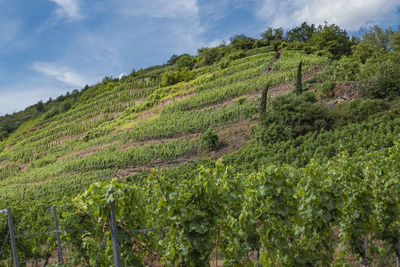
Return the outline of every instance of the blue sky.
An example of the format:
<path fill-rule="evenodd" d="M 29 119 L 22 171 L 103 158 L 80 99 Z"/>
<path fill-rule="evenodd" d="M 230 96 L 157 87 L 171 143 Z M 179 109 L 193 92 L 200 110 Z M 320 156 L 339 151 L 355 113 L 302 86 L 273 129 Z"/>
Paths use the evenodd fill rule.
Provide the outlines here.
<path fill-rule="evenodd" d="M 242 33 L 255 38 L 268 27 L 283 27 L 287 29 L 305 22 L 319 24 L 325 21 L 337 24 L 349 31 L 357 31 L 361 27 L 377 24 L 384 27 L 400 25 L 400 0 L 227 0 L 208 1 L 204 0 L 27 0 L 20 1 L 10 0 L 0 0 L 0 115 L 20 110 L 40 100 L 45 100 L 75 89 L 80 89 L 86 84 L 94 84 L 106 76 L 116 77 L 122 73 L 130 73 L 133 68 L 137 69 L 166 62 L 171 55 L 186 53 L 195 54 L 198 48 L 206 46 L 215 46 L 234 35 Z"/>

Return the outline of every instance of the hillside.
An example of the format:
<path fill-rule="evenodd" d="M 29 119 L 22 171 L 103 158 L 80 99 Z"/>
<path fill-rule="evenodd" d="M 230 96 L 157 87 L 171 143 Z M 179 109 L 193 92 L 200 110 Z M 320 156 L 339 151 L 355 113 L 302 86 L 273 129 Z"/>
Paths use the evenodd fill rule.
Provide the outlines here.
<path fill-rule="evenodd" d="M 51 218 L 47 208 L 57 205 L 66 220 L 61 222 L 62 226 L 69 227 L 80 220 L 83 227 L 92 227 L 93 237 L 84 244 L 78 240 L 82 233 L 66 234 L 65 241 L 72 252 L 70 258 L 82 263 L 88 258 L 92 266 L 95 262 L 94 256 L 103 235 L 87 217 L 92 216 L 101 218 L 104 211 L 87 210 L 84 217 L 70 203 L 72 198 L 88 189 L 94 182 L 102 182 L 102 191 L 113 181 L 123 188 L 150 188 L 148 177 L 156 167 L 162 185 L 174 191 L 187 190 L 185 183 L 195 188 L 207 177 L 216 183 L 228 183 L 232 191 L 237 181 L 213 176 L 212 171 L 199 171 L 200 165 L 209 168 L 224 168 L 231 165 L 229 172 L 245 181 L 240 187 L 250 190 L 262 187 L 261 181 L 270 182 L 269 177 L 295 176 L 293 184 L 284 179 L 283 193 L 269 203 L 286 206 L 295 205 L 286 197 L 304 189 L 295 188 L 306 181 L 319 192 L 318 186 L 307 180 L 306 172 L 324 173 L 331 163 L 336 166 L 350 164 L 347 159 L 362 162 L 354 168 L 363 169 L 371 160 L 369 153 L 380 152 L 382 172 L 397 168 L 396 161 L 400 131 L 400 75 L 399 32 L 386 32 L 389 41 L 381 48 L 367 36 L 352 42 L 345 32 L 333 24 L 314 29 L 313 37 L 304 42 L 298 40 L 294 30 L 285 38 L 273 31 L 257 40 L 237 35 L 229 45 L 200 49 L 197 56 L 184 55 L 172 57 L 169 63 L 134 72 L 119 79 L 107 77 L 100 83 L 44 103 L 39 103 L 22 112 L 0 118 L 3 131 L 0 144 L 0 209 L 12 208 L 17 232 L 42 232 L 52 229 Z M 146 214 L 121 206 L 119 211 L 130 212 L 130 228 L 180 227 L 178 222 L 165 219 L 152 222 L 150 214 L 163 218 L 170 208 L 155 204 L 161 197 L 159 189 L 143 190 L 137 209 L 148 210 Z M 16 240 L 21 258 L 50 258 L 55 249 L 55 241 L 39 236 L 26 241 Z M 171 250 L 170 245 L 174 242 L 185 244 L 184 234 L 171 231 L 168 245 L 146 240 L 159 255 L 170 265 L 180 262 L 191 262 L 200 251 L 162 255 L 160 251 Z M 263 241 L 254 244 L 242 236 L 231 237 L 243 245 L 242 249 L 228 245 L 223 250 L 224 257 L 234 263 L 247 257 L 242 252 L 250 253 L 267 244 Z M 284 257 L 274 246 L 295 234 L 278 222 L 283 236 L 281 241 L 269 244 L 271 253 L 277 252 L 271 264 L 306 265 L 311 261 Z M 238 189 L 237 195 L 225 196 L 233 201 L 249 203 L 256 200 L 262 203 L 262 195 L 252 195 Z M 86 207 L 95 202 L 102 203 L 93 187 L 75 202 Z M 343 226 L 343 233 L 349 233 L 348 224 L 329 221 L 326 225 L 312 218 L 321 231 L 333 226 Z M 138 251 L 131 249 L 123 254 L 127 262 L 146 261 L 137 257 Z M 0 243 L 7 236 L 8 228 L 6 218 L 0 218 Z M 374 251 L 375 263 L 391 253 L 390 249 L 383 251 Z M 247 225 L 231 222 L 230 228 L 240 232 L 251 225 L 251 219 Z M 228 218 L 238 216 L 220 211 L 222 204 L 226 208 L 226 199 L 216 203 L 216 213 L 221 212 Z M 0 253 L 0 260 L 11 262 L 11 248 L 6 248 L 5 253 Z M 338 182 L 330 176 L 324 180 L 315 173 L 315 183 Z M 313 235 L 312 242 L 319 243 L 313 249 L 321 252 L 324 244 Z M 203 232 L 210 241 L 216 238 L 215 226 L 210 227 L 214 232 Z M 210 249 L 201 248 L 207 263 L 214 246 Z M 133 203 L 130 196 L 117 198 L 127 206 Z M 221 188 L 211 186 L 208 190 L 216 190 L 209 197 L 214 199 Z M 361 230 L 360 235 L 379 232 L 375 229 Z M 108 265 L 111 257 L 99 259 L 100 265 Z M 290 251 L 290 245 L 284 255 L 297 255 L 298 251 Z M 179 207 L 185 200 L 175 200 L 173 207 Z M 257 220 L 267 220 L 268 210 Z M 223 221 L 220 227 L 227 229 L 230 222 Z M 124 247 L 127 251 L 132 245 L 125 239 Z M 346 162 L 334 163 L 343 154 Z M 356 263 L 356 248 L 350 253 Z M 330 261 L 316 258 L 314 262 L 325 263 Z M 136 215 L 148 221 L 133 220 Z M 332 216 L 344 216 L 344 210 Z M 305 252 L 309 243 L 305 243 L 301 253 Z M 258 212 L 253 205 L 248 212 Z M 273 166 L 284 166 L 274 172 Z M 50 243 L 45 249 L 34 249 Z M 393 263 L 393 252 L 387 262 Z M 367 34 L 379 34 L 372 29 Z M 231 206 L 233 212 L 242 213 Z M 208 226 L 216 222 L 207 221 Z M 270 224 L 278 223 L 271 219 Z"/>

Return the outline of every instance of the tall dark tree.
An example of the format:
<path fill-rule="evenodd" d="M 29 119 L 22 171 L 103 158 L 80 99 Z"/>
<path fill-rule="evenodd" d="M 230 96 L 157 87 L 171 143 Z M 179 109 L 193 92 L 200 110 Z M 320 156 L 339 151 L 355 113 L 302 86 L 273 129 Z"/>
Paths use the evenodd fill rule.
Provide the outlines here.
<path fill-rule="evenodd" d="M 267 84 L 264 88 L 262 92 L 262 94 L 260 102 L 260 120 L 262 121 L 264 120 L 266 116 L 267 104 L 267 98 L 268 92 L 270 85 L 271 84 Z"/>
<path fill-rule="evenodd" d="M 40 100 L 36 105 L 36 107 L 37 111 L 42 112 L 43 112 L 45 108 L 42 100 Z"/>
<path fill-rule="evenodd" d="M 303 91 L 302 86 L 302 61 L 300 61 L 298 67 L 296 79 L 296 90 L 295 88 L 296 95 L 300 95 L 302 92 Z"/>
<path fill-rule="evenodd" d="M 172 65 L 175 64 L 179 57 L 178 55 L 174 54 L 174 56 L 173 54 L 167 62 L 168 65 Z"/>

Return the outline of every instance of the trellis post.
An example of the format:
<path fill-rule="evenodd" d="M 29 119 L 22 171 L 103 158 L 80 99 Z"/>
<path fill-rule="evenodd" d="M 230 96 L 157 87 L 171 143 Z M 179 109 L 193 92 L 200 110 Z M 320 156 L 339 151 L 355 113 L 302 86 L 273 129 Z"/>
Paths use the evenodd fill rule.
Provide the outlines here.
<path fill-rule="evenodd" d="M 115 201 L 114 201 L 109 204 L 110 210 L 110 220 L 111 230 L 112 240 L 113 250 L 114 266 L 117 267 L 122 267 L 121 261 L 120 250 L 118 242 L 118 228 L 116 218 L 116 214 Z M 112 190 L 110 193 L 113 194 Z"/>
<path fill-rule="evenodd" d="M 63 261 L 62 248 L 61 243 L 60 234 L 58 226 L 58 222 L 56 210 L 56 206 L 52 207 L 54 219 L 54 222 L 56 231 L 56 235 L 58 247 L 58 255 L 59 261 L 62 265 L 64 263 Z"/>

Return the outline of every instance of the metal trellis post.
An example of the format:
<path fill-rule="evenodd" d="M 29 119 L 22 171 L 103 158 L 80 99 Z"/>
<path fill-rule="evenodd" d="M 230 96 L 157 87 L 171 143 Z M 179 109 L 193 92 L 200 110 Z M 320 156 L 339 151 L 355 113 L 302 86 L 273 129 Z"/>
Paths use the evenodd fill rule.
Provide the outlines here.
<path fill-rule="evenodd" d="M 118 242 L 118 228 L 116 218 L 116 214 L 115 203 L 113 200 L 113 202 L 109 204 L 110 208 L 110 221 L 112 238 L 113 252 L 114 262 L 114 266 L 117 267 L 122 267 L 120 254 L 120 250 Z"/>
<path fill-rule="evenodd" d="M 62 265 L 63 264 L 63 260 L 62 249 L 60 235 L 58 226 L 58 222 L 56 210 L 56 206 L 52 207 L 53 211 L 55 227 L 56 231 L 56 235 L 58 247 L 58 253 L 59 261 Z"/>
<path fill-rule="evenodd" d="M 14 265 L 15 267 L 19 267 L 18 257 L 16 245 L 15 239 L 15 235 L 14 230 L 12 216 L 10 207 L 9 209 L 8 207 L 6 211 L 7 213 L 8 223 L 10 236 L 12 252 L 13 256 Z"/>

